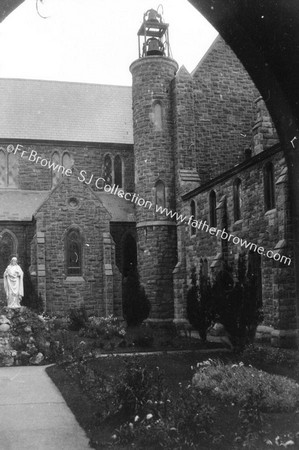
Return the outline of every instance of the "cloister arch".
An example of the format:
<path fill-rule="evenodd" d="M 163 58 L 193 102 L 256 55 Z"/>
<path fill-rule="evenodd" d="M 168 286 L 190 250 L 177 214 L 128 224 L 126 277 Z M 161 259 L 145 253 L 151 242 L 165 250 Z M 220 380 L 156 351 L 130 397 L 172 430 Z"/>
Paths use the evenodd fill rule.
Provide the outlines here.
<path fill-rule="evenodd" d="M 295 236 L 294 248 L 296 269 L 296 279 L 297 317 L 299 326 L 299 175 L 299 40 L 299 0 L 188 0 L 216 29 L 236 54 L 250 75 L 265 100 L 279 135 L 286 158 L 289 174 L 290 193 L 292 197 L 292 213 Z M 2 0 L 0 7 L 0 22 L 23 2 L 23 0 Z"/>

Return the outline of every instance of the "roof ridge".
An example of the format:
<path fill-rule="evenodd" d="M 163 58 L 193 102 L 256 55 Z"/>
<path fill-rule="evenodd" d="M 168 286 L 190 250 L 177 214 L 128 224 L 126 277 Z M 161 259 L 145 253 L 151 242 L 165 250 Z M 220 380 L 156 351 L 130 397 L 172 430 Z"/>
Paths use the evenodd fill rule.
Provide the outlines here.
<path fill-rule="evenodd" d="M 24 78 L 4 77 L 0 77 L 0 82 L 1 80 L 10 81 L 33 82 L 47 83 L 60 84 L 75 84 L 80 85 L 99 86 L 113 88 L 113 87 L 118 88 L 132 89 L 132 86 L 124 85 L 119 85 L 103 83 L 96 83 L 75 81 L 57 80 L 46 79 Z"/>

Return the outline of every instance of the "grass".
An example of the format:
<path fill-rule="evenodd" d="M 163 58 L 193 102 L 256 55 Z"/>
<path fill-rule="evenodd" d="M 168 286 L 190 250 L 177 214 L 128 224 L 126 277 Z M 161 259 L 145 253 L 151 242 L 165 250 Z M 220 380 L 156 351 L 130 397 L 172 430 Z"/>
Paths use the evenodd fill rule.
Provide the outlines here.
<path fill-rule="evenodd" d="M 67 364 L 60 366 L 52 366 L 47 369 L 48 373 L 61 392 L 80 424 L 85 430 L 90 439 L 92 447 L 96 449 L 117 448 L 127 449 L 132 447 L 128 446 L 118 447 L 111 445 L 111 437 L 124 421 L 125 417 L 120 414 L 101 422 L 101 408 L 94 396 L 90 396 L 91 390 L 85 392 L 78 376 L 71 379 L 70 374 L 66 372 Z M 196 365 L 209 357 L 196 351 L 182 354 L 165 354 L 154 356 L 148 355 L 140 358 L 142 362 L 148 369 L 158 367 L 165 372 L 165 377 L 169 390 L 175 395 L 179 395 L 180 383 L 185 386 L 190 384 Z M 242 404 L 228 396 L 217 397 L 205 391 L 203 400 L 208 402 L 215 410 L 215 421 L 213 427 L 218 434 L 223 436 L 221 443 L 210 445 L 207 449 L 231 450 L 235 448 L 232 444 L 236 436 Z M 260 347 L 255 350 L 249 350 L 243 355 L 247 363 L 273 374 L 278 373 L 299 382 L 299 364 L 297 352 L 277 350 L 265 347 Z M 264 431 L 273 444 L 278 435 L 285 443 L 291 435 L 295 435 L 299 430 L 299 415 L 294 410 L 287 412 L 262 412 Z M 88 360 L 88 365 L 98 376 L 112 378 L 124 368 L 124 356 L 109 356 L 111 357 L 92 358 Z M 234 364 L 240 362 L 240 358 L 231 354 L 224 354 L 220 353 L 211 355 L 214 360 L 215 356 L 223 364 Z M 261 446 L 260 441 L 257 447 L 251 447 L 261 450 L 270 446 Z M 145 446 L 141 448 L 151 448 Z"/>

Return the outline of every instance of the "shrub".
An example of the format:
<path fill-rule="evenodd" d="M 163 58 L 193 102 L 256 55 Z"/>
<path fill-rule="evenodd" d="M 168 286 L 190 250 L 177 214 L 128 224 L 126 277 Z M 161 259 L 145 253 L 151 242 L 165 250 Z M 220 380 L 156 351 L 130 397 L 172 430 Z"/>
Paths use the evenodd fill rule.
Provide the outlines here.
<path fill-rule="evenodd" d="M 211 295 L 209 282 L 207 278 L 201 276 L 200 289 L 197 285 L 196 272 L 195 268 L 193 268 L 191 274 L 191 286 L 187 293 L 187 317 L 191 325 L 198 331 L 199 335 L 204 342 L 206 342 L 207 336 L 207 331 L 210 326 L 212 322 L 211 301 Z"/>
<path fill-rule="evenodd" d="M 153 403 L 160 401 L 164 394 L 164 388 L 163 375 L 158 367 L 151 370 L 144 367 L 138 358 L 132 358 L 132 359 L 125 361 L 125 367 L 120 373 L 114 388 L 117 403 L 120 409 L 130 416 L 136 415 L 143 416 L 157 407 L 158 403 Z"/>
<path fill-rule="evenodd" d="M 96 337 L 101 337 L 108 340 L 114 337 L 124 338 L 126 334 L 125 330 L 121 324 L 118 318 L 113 316 L 112 314 L 107 317 L 95 317 L 93 316 L 89 318 L 88 322 L 85 326 L 83 335 L 87 337 L 98 338 Z"/>
<path fill-rule="evenodd" d="M 239 412 L 240 435 L 239 437 L 243 443 L 243 447 L 250 448 L 257 448 L 257 444 L 259 440 L 263 433 L 263 420 L 261 412 L 262 410 L 262 402 L 265 396 L 263 390 L 260 388 L 254 390 L 250 388 Z"/>
<path fill-rule="evenodd" d="M 237 277 L 237 281 L 234 282 L 231 268 L 227 266 L 219 271 L 213 284 L 211 292 L 211 296 L 215 319 L 219 322 L 223 324 L 230 337 L 233 346 L 237 349 L 242 350 L 254 341 L 257 325 L 263 321 L 262 305 L 259 303 L 257 281 L 255 276 L 249 272 L 245 275 L 246 268 L 244 258 L 239 258 Z"/>
<path fill-rule="evenodd" d="M 134 444 L 137 448 L 160 448 L 183 449 L 198 448 L 199 443 L 203 443 L 212 440 L 212 428 L 214 421 L 214 409 L 202 402 L 202 397 L 199 390 L 189 385 L 188 387 L 181 386 L 178 394 L 174 396 L 165 391 L 160 392 L 162 396 L 157 394 L 147 400 L 147 405 L 149 409 L 142 407 L 142 415 L 138 414 L 129 422 L 125 423 L 115 432 L 114 439 L 116 442 L 122 445 Z"/>
<path fill-rule="evenodd" d="M 154 341 L 153 331 L 150 329 L 141 327 L 140 329 L 136 330 L 133 340 L 134 345 L 143 348 L 147 348 L 152 346 Z"/>
<path fill-rule="evenodd" d="M 84 306 L 82 305 L 79 307 L 75 307 L 70 309 L 69 316 L 70 326 L 69 324 L 69 329 L 73 331 L 78 331 L 82 328 L 85 328 L 87 324 L 88 320 L 87 313 Z"/>
<path fill-rule="evenodd" d="M 292 380 L 281 376 L 269 374 L 263 371 L 250 366 L 247 367 L 242 363 L 230 365 L 222 363 L 218 361 L 209 360 L 198 364 L 198 368 L 193 378 L 193 385 L 202 391 L 209 392 L 215 397 L 233 402 L 245 402 L 248 392 L 252 391 L 252 395 L 264 393 L 264 397 L 261 402 L 261 410 L 270 412 L 291 411 L 295 409 L 299 402 L 299 385 Z"/>
<path fill-rule="evenodd" d="M 146 295 L 144 288 L 140 285 L 139 278 L 137 271 L 132 269 L 128 274 L 124 281 L 123 286 L 123 314 L 128 326 L 136 326 L 141 324 L 149 315 L 151 307 L 148 297 Z"/>

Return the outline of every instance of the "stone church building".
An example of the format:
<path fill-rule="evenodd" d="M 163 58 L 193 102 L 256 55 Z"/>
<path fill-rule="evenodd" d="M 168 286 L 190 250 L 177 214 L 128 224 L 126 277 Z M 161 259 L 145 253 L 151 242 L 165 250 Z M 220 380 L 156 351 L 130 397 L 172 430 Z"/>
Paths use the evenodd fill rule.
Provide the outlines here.
<path fill-rule="evenodd" d="M 158 16 L 151 17 L 151 9 L 137 35 L 145 41 L 139 48 L 139 58 L 131 64 L 132 87 L 31 80 L 0 79 L 0 277 L 13 254 L 17 256 L 25 274 L 25 300 L 37 294 L 48 312 L 65 314 L 72 306 L 84 305 L 90 314 L 122 316 L 122 283 L 130 267 L 137 267 L 141 281 L 151 302 L 150 320 L 163 321 L 183 320 L 186 316 L 186 293 L 190 283 L 191 270 L 203 271 L 213 277 L 225 261 L 234 271 L 241 256 L 253 267 L 259 282 L 259 293 L 264 311 L 263 331 L 280 343 L 296 337 L 296 319 L 290 200 L 288 193 L 288 175 L 282 149 L 266 107 L 268 99 L 262 99 L 241 63 L 219 36 L 191 74 L 177 64 L 169 53 L 167 27 Z M 226 239 L 211 229 L 224 231 L 236 238 Z M 2 279 L 0 285 L 0 302 L 5 303 Z M 201 221 L 207 226 L 201 229 L 194 225 Z M 152 18 L 159 25 L 148 28 Z M 253 245 L 246 247 L 241 245 L 241 239 Z M 261 247 L 265 248 L 263 253 L 256 250 Z"/>

